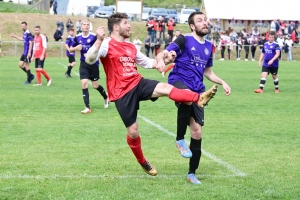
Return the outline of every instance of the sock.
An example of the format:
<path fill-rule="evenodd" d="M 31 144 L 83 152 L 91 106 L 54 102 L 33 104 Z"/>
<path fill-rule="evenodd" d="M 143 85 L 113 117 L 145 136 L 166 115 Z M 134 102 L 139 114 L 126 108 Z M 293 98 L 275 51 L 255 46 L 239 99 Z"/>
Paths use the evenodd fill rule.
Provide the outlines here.
<path fill-rule="evenodd" d="M 199 98 L 200 95 L 196 93 L 189 90 L 181 89 L 179 89 L 175 87 L 174 86 L 169 95 L 169 98 L 175 101 L 176 102 L 180 103 L 189 102 L 196 102 L 200 99 Z"/>
<path fill-rule="evenodd" d="M 26 70 L 27 75 L 28 77 L 32 76 L 30 69 L 28 70 Z"/>
<path fill-rule="evenodd" d="M 260 83 L 260 89 L 263 90 L 264 88 L 264 86 L 266 82 L 266 78 L 261 78 Z"/>
<path fill-rule="evenodd" d="M 47 73 L 43 68 L 41 71 L 41 72 L 45 77 L 48 81 L 49 80 L 51 79 Z"/>
<path fill-rule="evenodd" d="M 72 68 L 72 67 L 73 66 L 69 65 L 66 73 L 69 75 L 70 75 Z"/>
<path fill-rule="evenodd" d="M 201 148 L 202 138 L 199 140 L 198 140 L 191 138 L 190 149 L 192 153 L 193 156 L 190 158 L 189 165 L 189 170 L 188 174 L 195 173 L 199 165 L 201 156 Z"/>
<path fill-rule="evenodd" d="M 23 69 L 21 66 L 21 70 L 22 70 L 26 73 L 27 73 L 25 67 Z"/>
<path fill-rule="evenodd" d="M 89 100 L 89 95 L 88 88 L 84 89 L 82 89 L 83 97 L 84 102 L 86 107 L 90 109 Z"/>
<path fill-rule="evenodd" d="M 100 84 L 98 87 L 98 88 L 95 89 L 98 90 L 101 95 L 102 95 L 104 99 L 107 99 L 107 95 L 104 89 Z"/>
<path fill-rule="evenodd" d="M 275 90 L 278 90 L 279 88 L 279 79 L 277 78 L 274 80 Z"/>
<path fill-rule="evenodd" d="M 183 103 L 182 103 L 178 105 L 177 120 L 177 134 L 176 139 L 177 141 L 180 140 L 184 139 L 185 133 L 186 135 L 187 126 L 189 122 L 190 115 L 191 109 L 191 105 L 187 105 Z"/>
<path fill-rule="evenodd" d="M 132 151 L 136 158 L 139 163 L 141 164 L 145 163 L 146 160 L 143 154 L 141 146 L 141 140 L 139 135 L 136 139 L 134 139 L 130 138 L 128 134 L 127 136 L 127 142 Z"/>
<path fill-rule="evenodd" d="M 167 72 L 173 68 L 174 68 L 175 64 L 173 63 L 169 65 L 164 71 L 166 73 Z"/>
<path fill-rule="evenodd" d="M 36 71 L 37 81 L 38 84 L 42 83 L 41 82 L 41 72 L 40 71 Z"/>

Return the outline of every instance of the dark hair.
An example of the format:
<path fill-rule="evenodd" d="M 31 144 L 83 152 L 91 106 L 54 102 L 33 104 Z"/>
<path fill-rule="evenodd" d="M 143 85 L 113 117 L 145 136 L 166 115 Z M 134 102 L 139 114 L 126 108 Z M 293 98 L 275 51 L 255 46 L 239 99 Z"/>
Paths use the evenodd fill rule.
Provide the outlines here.
<path fill-rule="evenodd" d="M 194 25 L 195 25 L 194 18 L 195 15 L 204 15 L 204 13 L 200 12 L 194 12 L 192 13 L 191 13 L 188 19 L 188 23 L 189 27 L 191 24 Z M 191 30 L 192 32 L 192 29 Z"/>
<path fill-rule="evenodd" d="M 122 19 L 128 19 L 128 15 L 125 13 L 121 13 L 117 12 L 113 14 L 109 17 L 108 18 L 108 29 L 111 31 L 113 31 L 113 26 L 115 25 L 119 25 Z"/>
<path fill-rule="evenodd" d="M 27 23 L 24 21 L 22 22 L 21 23 L 21 24 L 25 24 L 27 27 Z"/>
<path fill-rule="evenodd" d="M 270 31 L 272 32 L 269 32 L 269 36 L 275 36 L 276 35 L 274 31 Z"/>
<path fill-rule="evenodd" d="M 39 28 L 40 30 L 40 26 L 38 25 L 33 28 Z"/>

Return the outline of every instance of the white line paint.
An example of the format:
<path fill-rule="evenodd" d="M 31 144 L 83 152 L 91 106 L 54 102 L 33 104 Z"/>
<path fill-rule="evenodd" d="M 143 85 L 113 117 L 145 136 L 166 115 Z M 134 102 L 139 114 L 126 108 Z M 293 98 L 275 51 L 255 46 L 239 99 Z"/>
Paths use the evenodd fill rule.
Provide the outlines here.
<path fill-rule="evenodd" d="M 176 175 L 168 174 L 170 175 L 158 174 L 157 176 L 143 175 L 123 175 L 118 176 L 118 175 L 113 176 L 109 175 L 89 175 L 85 174 L 81 175 L 61 175 L 57 174 L 49 175 L 25 175 L 20 174 L 16 175 L 9 174 L 5 175 L 0 175 L 0 179 L 134 179 L 147 178 L 168 179 L 172 179 L 183 178 L 186 176 L 184 175 Z M 218 178 L 227 178 L 240 176 L 235 174 L 227 175 L 221 175 L 221 176 L 206 174 L 201 174 L 203 175 L 198 175 L 199 178 L 207 177 Z"/>
<path fill-rule="evenodd" d="M 245 173 L 233 166 L 219 158 L 207 151 L 202 148 L 202 151 L 203 155 L 204 155 L 216 162 L 225 167 L 231 171 L 237 176 L 247 176 L 247 174 Z M 162 131 L 173 137 L 176 137 L 176 134 L 166 129 L 160 125 L 155 123 L 149 119 L 140 115 L 137 116 L 142 119 L 146 122 L 150 124 L 155 127 L 161 131 Z M 63 67 L 67 68 L 67 66 L 59 62 L 57 63 L 63 66 Z M 79 74 L 73 71 L 78 77 L 79 75 Z M 188 142 L 187 140 L 186 142 Z"/>
<path fill-rule="evenodd" d="M 203 149 L 202 148 L 202 153 L 206 156 L 223 166 L 225 167 L 234 173 L 235 175 L 240 176 L 246 176 L 248 175 L 235 167 L 224 161 L 218 158 L 207 151 Z M 140 115 L 137 116 L 142 119 L 146 122 L 150 124 L 155 127 L 161 131 L 166 133 L 171 136 L 176 137 L 176 135 L 170 131 L 166 129 L 160 125 L 155 123 L 147 118 Z M 188 142 L 187 140 L 186 142 Z"/>

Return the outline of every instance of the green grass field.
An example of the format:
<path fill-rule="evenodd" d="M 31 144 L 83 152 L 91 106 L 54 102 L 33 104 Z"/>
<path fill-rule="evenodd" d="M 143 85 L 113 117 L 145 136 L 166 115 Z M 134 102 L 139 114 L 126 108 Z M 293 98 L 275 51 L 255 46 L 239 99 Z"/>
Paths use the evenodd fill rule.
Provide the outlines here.
<path fill-rule="evenodd" d="M 227 81 L 232 89 L 232 95 L 226 98 L 221 89 L 206 109 L 205 124 L 203 131 L 203 154 L 197 175 L 203 184 L 199 186 L 190 184 L 186 179 L 188 160 L 181 157 L 175 147 L 176 113 L 174 103 L 167 98 L 161 98 L 154 103 L 147 101 L 141 103 L 138 121 L 145 156 L 157 169 L 160 174 L 156 177 L 151 177 L 144 173 L 136 161 L 126 142 L 126 130 L 112 102 L 107 110 L 103 108 L 103 100 L 97 91 L 90 87 L 90 100 L 93 113 L 84 116 L 79 112 L 84 108 L 79 78 L 74 72 L 69 80 L 64 75 L 67 58 L 46 58 L 45 68 L 53 80 L 53 84 L 48 88 L 43 77 L 43 86 L 23 85 L 26 74 L 17 67 L 18 58 L 0 58 L 0 82 L 1 88 L 0 105 L 0 199 L 145 199 L 256 199 L 299 199 L 300 195 L 300 139 L 299 135 L 300 129 L 300 99 L 299 80 L 300 68 L 298 62 L 282 62 L 279 70 L 280 94 L 274 94 L 274 87 L 271 77 L 268 77 L 264 94 L 256 94 L 252 91 L 258 87 L 260 78 L 260 70 L 257 66 L 257 62 L 219 61 L 214 62 L 214 72 Z M 140 67 L 139 71 L 147 78 L 168 81 L 155 70 L 145 70 Z M 101 84 L 105 84 L 104 72 L 101 67 Z M 78 63 L 73 71 L 78 73 Z M 207 81 L 205 85 L 209 87 L 213 84 Z M 189 132 L 185 137 L 189 141 Z"/>

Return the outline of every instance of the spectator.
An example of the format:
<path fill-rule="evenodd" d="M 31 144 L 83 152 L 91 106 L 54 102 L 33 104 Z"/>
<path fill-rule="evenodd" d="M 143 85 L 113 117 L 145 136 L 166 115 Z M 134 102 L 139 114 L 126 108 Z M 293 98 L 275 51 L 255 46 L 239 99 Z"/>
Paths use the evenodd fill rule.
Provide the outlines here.
<path fill-rule="evenodd" d="M 159 37 L 162 38 L 163 42 L 165 39 L 165 23 L 164 18 L 160 16 L 159 19 L 158 23 Z"/>
<path fill-rule="evenodd" d="M 146 24 L 147 30 L 149 36 L 152 37 L 153 27 L 154 23 L 153 25 L 153 19 L 152 18 L 148 20 Z M 151 41 L 152 43 L 152 40 Z"/>
<path fill-rule="evenodd" d="M 227 45 L 228 58 L 230 61 L 231 57 L 231 52 L 233 49 L 234 42 L 229 38 L 229 42 L 228 40 Z"/>
<path fill-rule="evenodd" d="M 247 34 L 246 28 L 243 28 L 241 32 L 242 36 L 242 38 L 243 38 L 247 37 L 248 33 Z"/>
<path fill-rule="evenodd" d="M 173 34 L 174 28 L 176 25 L 176 24 L 173 18 L 170 17 L 167 24 L 168 30 L 168 34 L 172 40 L 173 37 Z"/>
<path fill-rule="evenodd" d="M 133 43 L 138 51 L 142 50 L 141 49 L 141 45 L 143 44 L 138 38 L 138 36 L 135 36 L 135 38 L 132 43 Z"/>
<path fill-rule="evenodd" d="M 169 34 L 167 34 L 164 42 L 165 42 L 165 46 L 164 49 L 168 48 L 167 47 L 171 42 L 171 38 Z"/>
<path fill-rule="evenodd" d="M 280 28 L 279 33 L 284 35 L 288 34 L 288 31 L 287 26 L 284 21 L 285 20 L 281 20 L 280 23 Z"/>
<path fill-rule="evenodd" d="M 214 32 L 218 32 L 218 34 L 221 30 L 221 26 L 217 20 L 213 25 L 213 30 Z"/>
<path fill-rule="evenodd" d="M 279 19 L 275 21 L 275 28 L 277 34 L 280 30 L 280 20 Z M 267 36 L 266 39 L 268 40 Z"/>
<path fill-rule="evenodd" d="M 54 0 L 53 3 L 53 10 L 55 15 L 57 15 L 57 14 L 58 0 Z"/>
<path fill-rule="evenodd" d="M 243 40 L 243 44 L 245 52 L 245 61 L 248 61 L 249 49 L 250 44 L 248 39 L 248 35 L 247 32 L 244 36 Z"/>
<path fill-rule="evenodd" d="M 300 20 L 296 23 L 295 28 L 295 29 L 297 33 L 298 42 L 300 45 Z"/>
<path fill-rule="evenodd" d="M 258 29 L 257 26 L 255 26 L 252 32 L 252 36 L 255 37 L 256 37 L 257 40 L 259 38 L 257 37 L 261 34 L 260 33 Z"/>
<path fill-rule="evenodd" d="M 236 48 L 237 56 L 236 54 L 237 60 L 240 60 L 240 54 L 242 49 L 243 41 L 241 36 L 239 36 L 236 42 Z"/>
<path fill-rule="evenodd" d="M 66 27 L 68 32 L 71 31 L 69 30 L 74 28 L 74 24 L 73 23 L 69 18 L 66 24 Z"/>
<path fill-rule="evenodd" d="M 77 23 L 76 21 L 76 28 L 77 34 L 78 34 L 82 32 L 81 29 L 81 19 L 78 19 Z"/>
<path fill-rule="evenodd" d="M 93 27 L 91 22 L 88 18 L 87 20 L 89 21 L 90 25 L 89 31 L 92 32 L 93 31 Z"/>
<path fill-rule="evenodd" d="M 219 42 L 220 34 L 218 31 L 214 31 L 212 32 L 213 36 L 213 42 L 214 40 L 217 44 Z"/>
<path fill-rule="evenodd" d="M 294 22 L 290 22 L 290 24 L 288 26 L 288 33 L 290 36 L 295 29 L 295 23 Z"/>
<path fill-rule="evenodd" d="M 205 36 L 206 41 L 207 40 L 210 40 L 211 32 L 211 31 L 213 27 L 213 23 L 208 19 L 207 20 L 207 24 L 208 32 Z"/>
<path fill-rule="evenodd" d="M 271 23 L 270 27 L 270 31 L 277 32 L 276 29 L 276 24 L 277 20 L 274 19 Z"/>
<path fill-rule="evenodd" d="M 61 29 L 62 28 L 58 27 L 54 34 L 54 37 L 55 41 L 63 40 L 63 36 L 61 30 Z"/>
<path fill-rule="evenodd" d="M 153 22 L 152 33 L 151 37 L 151 41 L 154 42 L 155 38 L 157 37 L 157 33 L 158 25 L 156 17 L 154 17 Z"/>
<path fill-rule="evenodd" d="M 149 57 L 150 50 L 151 44 L 151 40 L 150 35 L 147 35 L 146 39 L 144 41 L 145 52 L 147 57 Z"/>
<path fill-rule="evenodd" d="M 174 38 L 173 36 L 172 41 L 173 43 L 180 34 L 180 31 L 178 30 L 176 30 L 175 33 Z"/>
<path fill-rule="evenodd" d="M 252 36 L 249 40 L 251 45 L 251 49 L 252 61 L 255 61 L 255 56 L 256 50 L 258 43 L 258 35 L 256 36 L 257 35 L 252 35 Z"/>
<path fill-rule="evenodd" d="M 223 61 L 224 61 L 224 54 L 226 46 L 227 41 L 222 37 L 222 32 L 221 34 L 220 41 L 218 47 L 219 50 L 221 50 L 221 56 L 220 60 Z"/>
<path fill-rule="evenodd" d="M 259 39 L 258 44 L 258 45 L 261 51 L 263 47 L 266 42 L 268 42 L 268 40 L 266 40 L 266 38 L 264 34 L 263 33 Z"/>
<path fill-rule="evenodd" d="M 293 42 L 293 43 L 297 43 L 296 42 L 297 35 L 296 30 L 293 30 L 291 34 L 291 38 Z"/>
<path fill-rule="evenodd" d="M 231 41 L 235 43 L 237 41 L 238 35 L 233 28 L 232 30 L 231 28 L 231 31 L 229 35 L 229 36 L 231 40 Z"/>
<path fill-rule="evenodd" d="M 160 52 L 160 48 L 162 43 L 161 37 L 160 39 L 159 35 L 157 35 L 154 46 L 155 52 L 155 56 Z"/>
<path fill-rule="evenodd" d="M 281 52 L 285 49 L 283 48 L 284 46 L 284 39 L 283 35 L 279 35 L 279 36 L 276 41 L 277 42 L 279 46 L 281 51 L 280 52 L 280 54 L 278 58 L 279 58 L 280 61 L 281 59 L 282 52 L 281 54 Z"/>
<path fill-rule="evenodd" d="M 57 21 L 57 22 L 56 24 L 58 29 L 59 27 L 63 36 L 64 30 L 64 24 L 61 18 Z"/>
<path fill-rule="evenodd" d="M 286 52 L 287 54 L 287 61 L 292 61 L 292 52 L 293 42 L 290 36 L 288 34 L 286 41 L 285 39 L 285 44 L 286 44 L 288 48 L 288 52 Z"/>

